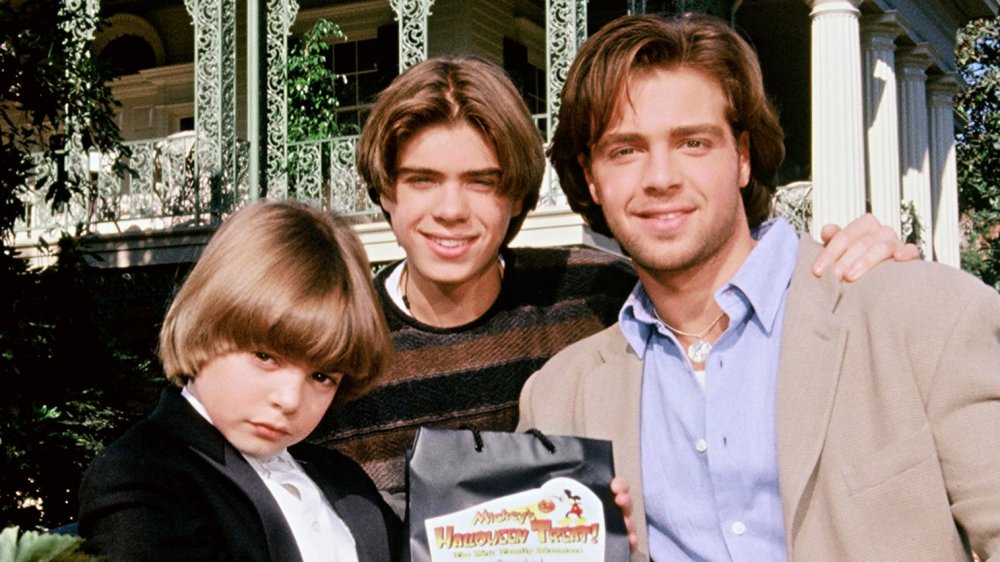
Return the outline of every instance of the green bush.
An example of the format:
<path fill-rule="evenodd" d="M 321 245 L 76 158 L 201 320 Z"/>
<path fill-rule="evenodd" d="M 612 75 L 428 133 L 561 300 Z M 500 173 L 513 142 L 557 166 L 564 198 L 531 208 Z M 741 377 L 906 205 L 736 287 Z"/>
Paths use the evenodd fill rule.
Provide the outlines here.
<path fill-rule="evenodd" d="M 974 20 L 959 31 L 956 52 L 956 59 L 967 87 L 956 98 L 956 107 L 965 122 L 964 128 L 957 137 L 957 153 L 960 207 L 966 239 L 962 255 L 962 267 L 981 278 L 986 283 L 1000 290 L 1000 191 L 1000 82 L 1000 18 Z"/>
<path fill-rule="evenodd" d="M 100 278 L 86 264 L 72 242 L 62 242 L 58 265 L 39 271 L 31 270 L 7 248 L 0 255 L 0 286 L 4 286 L 0 318 L 0 416 L 0 525 L 43 530 L 76 520 L 77 492 L 81 472 L 96 453 L 148 409 L 159 381 L 153 360 L 125 349 L 115 331 L 123 328 L 109 325 Z"/>

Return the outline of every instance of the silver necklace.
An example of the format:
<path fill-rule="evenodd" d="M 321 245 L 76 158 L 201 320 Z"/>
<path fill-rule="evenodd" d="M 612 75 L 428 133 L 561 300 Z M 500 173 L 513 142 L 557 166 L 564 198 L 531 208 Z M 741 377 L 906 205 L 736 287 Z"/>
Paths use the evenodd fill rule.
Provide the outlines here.
<path fill-rule="evenodd" d="M 687 348 L 686 353 L 689 359 L 694 363 L 704 363 L 708 356 L 712 348 L 712 344 L 703 338 L 725 315 L 724 311 L 703 330 L 699 333 L 685 332 L 674 327 L 664 321 L 656 314 L 657 319 L 666 327 L 677 335 L 686 336 L 695 339 Z"/>

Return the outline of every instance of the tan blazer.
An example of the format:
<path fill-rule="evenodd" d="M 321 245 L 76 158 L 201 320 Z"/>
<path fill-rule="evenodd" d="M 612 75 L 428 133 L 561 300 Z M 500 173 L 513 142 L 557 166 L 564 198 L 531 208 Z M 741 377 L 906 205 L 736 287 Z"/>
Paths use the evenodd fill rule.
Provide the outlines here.
<path fill-rule="evenodd" d="M 840 284 L 830 277 L 815 279 L 809 271 L 820 246 L 803 238 L 787 301 L 778 377 L 777 424 L 780 482 L 789 560 L 873 560 L 969 560 L 962 536 L 985 562 L 1000 551 L 1000 294 L 972 277 L 953 268 L 923 262 L 882 264 L 856 284 Z M 648 560 L 648 544 L 642 498 L 639 430 L 642 365 L 615 325 L 560 352 L 529 380 L 521 394 L 520 428 L 536 427 L 545 432 L 613 440 L 617 473 L 629 480 L 640 547 L 633 560 Z"/>

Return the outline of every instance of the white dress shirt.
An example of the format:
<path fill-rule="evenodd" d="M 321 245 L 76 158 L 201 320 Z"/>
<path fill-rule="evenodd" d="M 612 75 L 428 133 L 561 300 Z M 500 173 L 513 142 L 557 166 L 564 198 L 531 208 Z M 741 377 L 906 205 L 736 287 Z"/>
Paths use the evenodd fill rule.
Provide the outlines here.
<path fill-rule="evenodd" d="M 348 527 L 334 510 L 327 499 L 285 448 L 275 456 L 265 459 L 241 453 L 262 480 L 278 504 L 292 532 L 304 562 L 358 562 L 355 540 Z M 194 395 L 184 388 L 181 393 L 201 416 L 212 423 L 205 408 Z"/>

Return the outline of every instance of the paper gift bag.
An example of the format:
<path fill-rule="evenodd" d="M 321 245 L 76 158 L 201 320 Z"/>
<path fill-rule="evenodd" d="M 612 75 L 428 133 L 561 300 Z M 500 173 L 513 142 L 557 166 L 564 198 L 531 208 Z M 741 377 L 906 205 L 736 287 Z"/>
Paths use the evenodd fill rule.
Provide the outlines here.
<path fill-rule="evenodd" d="M 567 436 L 546 436 L 537 432 L 517 433 L 421 428 L 407 457 L 409 557 L 413 562 L 444 562 L 461 561 L 484 562 L 516 561 L 549 562 L 627 562 L 629 550 L 623 516 L 613 499 L 609 484 L 614 474 L 611 442 Z"/>

